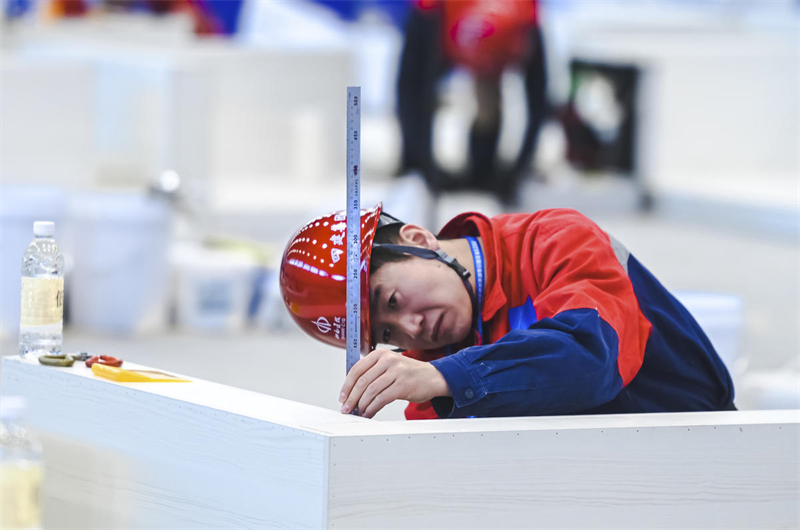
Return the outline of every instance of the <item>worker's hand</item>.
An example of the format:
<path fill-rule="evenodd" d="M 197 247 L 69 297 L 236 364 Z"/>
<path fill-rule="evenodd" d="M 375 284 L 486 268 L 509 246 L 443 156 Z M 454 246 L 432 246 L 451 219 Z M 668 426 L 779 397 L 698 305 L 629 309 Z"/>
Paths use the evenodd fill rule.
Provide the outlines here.
<path fill-rule="evenodd" d="M 386 349 L 376 349 L 360 360 L 354 365 L 347 376 L 341 391 L 339 399 L 343 404 L 340 412 L 347 414 L 356 408 L 361 416 L 371 418 L 386 405 L 398 399 L 407 400 L 411 402 L 423 402 L 439 396 L 450 396 L 450 389 L 441 373 L 430 363 L 416 360 Z"/>

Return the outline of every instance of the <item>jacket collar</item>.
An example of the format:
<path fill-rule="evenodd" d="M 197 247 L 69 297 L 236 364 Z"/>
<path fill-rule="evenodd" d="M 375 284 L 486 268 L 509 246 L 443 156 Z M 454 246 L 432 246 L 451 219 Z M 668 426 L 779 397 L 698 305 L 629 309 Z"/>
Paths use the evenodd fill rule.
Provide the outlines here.
<path fill-rule="evenodd" d="M 486 270 L 486 284 L 481 317 L 483 321 L 491 320 L 495 315 L 507 302 L 507 298 L 502 288 L 501 281 L 503 274 L 503 259 L 489 218 L 482 214 L 473 212 L 467 212 L 459 215 L 450 220 L 437 235 L 442 238 L 456 238 L 466 236 L 477 236 L 481 238 L 483 245 Z"/>

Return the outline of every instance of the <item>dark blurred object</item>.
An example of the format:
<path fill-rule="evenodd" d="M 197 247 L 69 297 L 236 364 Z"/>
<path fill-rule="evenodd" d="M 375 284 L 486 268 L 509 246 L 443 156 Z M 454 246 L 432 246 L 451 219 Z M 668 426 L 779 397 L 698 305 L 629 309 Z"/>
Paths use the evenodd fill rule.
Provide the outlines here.
<path fill-rule="evenodd" d="M 179 10 L 183 3 L 181 0 L 103 0 L 103 4 L 105 8 L 111 11 L 127 11 L 151 13 L 157 15 L 162 15 Z"/>
<path fill-rule="evenodd" d="M 103 0 L 103 5 L 107 10 L 112 11 L 132 11 L 137 9 L 137 6 L 142 3 L 137 0 Z"/>
<path fill-rule="evenodd" d="M 545 90 L 546 82 L 542 35 L 538 26 L 536 2 L 532 0 L 511 0 L 500 2 L 473 0 L 450 2 L 431 0 L 417 0 L 405 26 L 405 42 L 401 58 L 398 85 L 398 112 L 403 142 L 401 174 L 416 170 L 423 174 L 431 191 L 436 194 L 443 190 L 474 189 L 492 191 L 506 204 L 515 204 L 519 182 L 529 170 L 546 105 Z M 462 176 L 448 174 L 440 168 L 433 157 L 432 134 L 433 120 L 439 104 L 438 82 L 456 66 L 467 68 L 475 79 L 478 113 L 470 129 L 468 174 Z M 516 160 L 508 167 L 502 167 L 496 156 L 502 121 L 501 110 L 501 76 L 507 68 L 520 68 L 524 78 L 527 125 Z"/>
<path fill-rule="evenodd" d="M 172 11 L 176 3 L 174 0 L 145 0 L 145 3 L 150 12 L 157 15 L 164 15 Z"/>
<path fill-rule="evenodd" d="M 639 71 L 636 67 L 628 65 L 615 65 L 577 60 L 573 60 L 570 65 L 571 79 L 570 96 L 568 102 L 558 113 L 567 138 L 567 159 L 575 166 L 586 171 L 612 170 L 631 178 L 636 175 L 636 136 Z"/>

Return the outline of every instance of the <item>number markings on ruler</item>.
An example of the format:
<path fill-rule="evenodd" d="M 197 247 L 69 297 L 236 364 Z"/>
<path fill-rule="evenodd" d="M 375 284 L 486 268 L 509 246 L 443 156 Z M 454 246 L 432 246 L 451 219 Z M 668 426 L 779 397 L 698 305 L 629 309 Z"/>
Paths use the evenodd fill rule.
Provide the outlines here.
<path fill-rule="evenodd" d="M 360 177 L 359 173 L 360 159 L 360 127 L 361 115 L 359 102 L 360 98 L 360 87 L 347 87 L 347 207 L 346 211 L 347 227 L 347 254 L 346 305 L 347 309 L 346 322 L 346 369 L 348 373 L 352 367 L 360 358 L 360 286 L 361 250 L 360 240 L 361 236 L 360 201 Z"/>

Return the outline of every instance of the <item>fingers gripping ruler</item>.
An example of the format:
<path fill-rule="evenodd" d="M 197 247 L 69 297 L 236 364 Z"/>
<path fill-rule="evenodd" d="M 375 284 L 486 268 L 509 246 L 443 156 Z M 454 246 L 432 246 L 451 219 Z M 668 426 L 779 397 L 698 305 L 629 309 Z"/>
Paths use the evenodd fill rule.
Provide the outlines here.
<path fill-rule="evenodd" d="M 346 220 L 347 246 L 346 309 L 346 369 L 348 373 L 360 358 L 360 298 L 361 239 L 360 200 L 360 126 L 361 121 L 360 100 L 361 87 L 347 87 L 347 197 Z"/>

